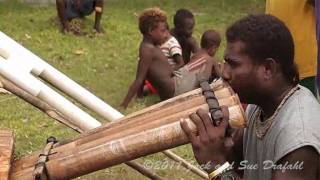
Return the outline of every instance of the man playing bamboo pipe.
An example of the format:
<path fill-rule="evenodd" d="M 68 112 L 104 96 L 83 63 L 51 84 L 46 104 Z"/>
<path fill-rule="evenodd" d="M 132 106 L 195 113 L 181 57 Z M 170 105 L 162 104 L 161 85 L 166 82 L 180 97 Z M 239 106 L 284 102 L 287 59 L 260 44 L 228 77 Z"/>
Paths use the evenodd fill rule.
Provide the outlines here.
<path fill-rule="evenodd" d="M 226 30 L 227 44 L 224 57 L 225 63 L 222 74 L 225 80 L 228 81 L 240 98 L 242 102 L 250 104 L 247 109 L 248 127 L 243 130 L 239 130 L 233 137 L 231 142 L 225 135 L 228 123 L 228 111 L 222 107 L 223 117 L 221 123 L 217 126 L 213 126 L 210 118 L 204 110 L 199 109 L 196 113 L 189 115 L 199 130 L 198 134 L 192 133 L 186 123 L 182 120 L 181 125 L 191 142 L 195 156 L 199 164 L 206 164 L 204 169 L 208 172 L 210 179 L 240 179 L 240 173 L 234 173 L 238 170 L 244 170 L 243 178 L 250 180 L 268 180 L 301 179 L 315 180 L 320 178 L 320 131 L 320 105 L 310 91 L 305 87 L 298 85 L 299 77 L 297 70 L 294 64 L 294 50 L 293 39 L 289 31 L 282 21 L 270 15 L 252 15 L 239 20 Z M 233 166 L 229 166 L 227 162 L 234 162 Z"/>
<path fill-rule="evenodd" d="M 62 28 L 62 32 L 67 32 L 70 30 L 68 21 L 70 21 L 75 18 L 82 18 L 86 16 L 91 14 L 94 10 L 95 12 L 95 21 L 94 28 L 98 33 L 102 33 L 103 31 L 100 24 L 102 14 L 103 6 L 103 0 L 56 0 L 56 5 L 60 22 L 61 22 Z"/>
<path fill-rule="evenodd" d="M 152 9 L 147 9 L 139 16 L 139 29 L 143 36 L 143 39 L 140 45 L 139 54 L 139 59 L 140 57 L 135 80 L 130 87 L 127 94 L 120 106 L 127 107 L 129 102 L 142 86 L 145 79 L 148 79 L 157 90 L 161 100 L 165 100 L 174 96 L 196 88 L 198 83 L 196 70 L 202 67 L 200 66 L 189 71 L 189 64 L 181 68 L 177 71 L 173 71 L 161 50 L 157 45 L 161 44 L 166 39 L 167 31 L 167 22 L 166 13 L 157 8 L 150 8 Z M 208 61 L 202 66 L 206 66 L 203 72 L 207 72 L 211 74 L 213 63 L 212 61 Z"/>

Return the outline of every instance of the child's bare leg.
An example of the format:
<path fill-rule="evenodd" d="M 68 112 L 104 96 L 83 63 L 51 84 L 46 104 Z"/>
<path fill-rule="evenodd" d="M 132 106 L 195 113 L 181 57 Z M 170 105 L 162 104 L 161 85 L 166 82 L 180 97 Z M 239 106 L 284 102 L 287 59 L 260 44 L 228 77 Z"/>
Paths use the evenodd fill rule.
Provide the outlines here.
<path fill-rule="evenodd" d="M 66 2 L 67 4 L 66 0 L 56 0 L 56 5 L 59 19 L 62 26 L 62 31 L 65 32 L 63 31 L 68 31 L 69 29 L 68 30 L 68 25 L 66 11 L 67 11 L 66 8 Z"/>
<path fill-rule="evenodd" d="M 103 0 L 98 0 L 97 2 L 96 0 L 95 11 L 95 20 L 94 29 L 99 33 L 103 33 L 103 29 L 102 29 L 100 24 L 101 20 L 101 18 L 103 10 L 104 3 Z"/>

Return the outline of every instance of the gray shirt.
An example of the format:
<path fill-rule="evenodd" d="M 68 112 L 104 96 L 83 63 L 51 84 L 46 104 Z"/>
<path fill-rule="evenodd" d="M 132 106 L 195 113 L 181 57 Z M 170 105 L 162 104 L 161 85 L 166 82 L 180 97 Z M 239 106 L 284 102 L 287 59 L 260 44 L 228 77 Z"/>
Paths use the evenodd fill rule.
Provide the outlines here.
<path fill-rule="evenodd" d="M 270 128 L 261 140 L 257 137 L 254 125 L 254 121 L 260 121 L 257 115 L 261 109 L 255 105 L 249 105 L 246 112 L 248 120 L 248 128 L 245 129 L 243 139 L 244 161 L 241 162 L 240 168 L 244 169 L 244 179 L 249 180 L 270 180 L 272 176 L 272 170 L 300 169 L 303 168 L 303 162 L 296 162 L 293 164 L 284 164 L 281 166 L 275 166 L 277 161 L 278 161 L 289 153 L 304 146 L 311 146 L 317 150 L 320 155 L 320 106 L 318 102 L 311 92 L 307 89 L 305 87 L 299 86 L 300 87 L 285 103 L 276 116 Z"/>

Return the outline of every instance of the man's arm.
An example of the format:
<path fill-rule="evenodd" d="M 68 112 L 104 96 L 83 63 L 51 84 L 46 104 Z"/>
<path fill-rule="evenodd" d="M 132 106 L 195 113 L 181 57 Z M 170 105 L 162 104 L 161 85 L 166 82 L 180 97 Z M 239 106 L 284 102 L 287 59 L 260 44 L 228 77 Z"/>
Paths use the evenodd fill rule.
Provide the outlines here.
<path fill-rule="evenodd" d="M 150 65 L 152 61 L 152 56 L 153 52 L 151 47 L 144 47 L 140 52 L 140 58 L 137 70 L 136 78 L 134 82 L 131 85 L 125 98 L 121 104 L 122 107 L 126 108 L 133 97 L 135 95 L 136 95 L 139 89 L 143 84 L 144 81 Z"/>
<path fill-rule="evenodd" d="M 273 170 L 272 175 L 272 180 L 281 180 L 285 179 L 296 180 L 319 180 L 319 168 L 320 160 L 319 162 L 320 157 L 319 154 L 313 147 L 309 146 L 304 146 L 288 154 L 281 159 L 276 163 L 277 167 L 282 167 L 280 166 L 281 164 L 283 168 Z M 299 165 L 293 169 L 289 169 L 289 164 L 290 165 L 294 165 L 295 164 Z M 288 166 L 284 166 L 287 164 Z"/>
<path fill-rule="evenodd" d="M 101 19 L 103 11 L 104 1 L 102 0 L 98 0 L 96 1 L 95 10 L 95 20 L 94 29 L 99 33 L 103 33 L 103 29 L 101 27 Z"/>

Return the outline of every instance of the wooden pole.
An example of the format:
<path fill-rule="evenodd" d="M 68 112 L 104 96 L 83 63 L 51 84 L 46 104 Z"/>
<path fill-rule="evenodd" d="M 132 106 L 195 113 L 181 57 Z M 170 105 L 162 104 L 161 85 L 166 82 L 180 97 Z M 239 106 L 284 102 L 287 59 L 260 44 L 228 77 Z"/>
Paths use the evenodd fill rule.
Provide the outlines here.
<path fill-rule="evenodd" d="M 153 180 L 159 180 L 163 179 L 161 178 L 157 175 L 151 171 L 146 170 L 146 168 L 142 165 L 141 165 L 138 163 L 131 161 L 127 161 L 126 164 L 127 165 L 141 173 L 143 175 Z"/>
<path fill-rule="evenodd" d="M 189 164 L 189 162 L 182 158 L 181 158 L 170 151 L 164 150 L 166 151 L 163 151 L 164 154 L 172 159 L 175 159 L 176 162 L 181 162 L 181 165 L 186 166 L 187 166 L 186 168 L 190 170 L 196 174 L 201 175 L 201 176 L 203 179 L 207 179 L 208 178 L 208 174 L 204 172 L 199 170 L 199 168 L 193 168 L 196 166 L 188 166 Z"/>

